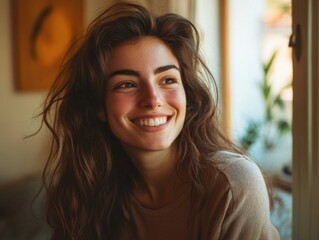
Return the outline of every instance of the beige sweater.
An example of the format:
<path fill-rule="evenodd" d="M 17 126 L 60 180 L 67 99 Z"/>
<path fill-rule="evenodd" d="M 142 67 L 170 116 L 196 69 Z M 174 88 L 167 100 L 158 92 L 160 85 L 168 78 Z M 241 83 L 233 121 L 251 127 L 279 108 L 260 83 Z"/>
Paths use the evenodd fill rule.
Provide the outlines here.
<path fill-rule="evenodd" d="M 256 240 L 260 239 L 265 240 L 274 240 L 279 239 L 278 233 L 270 221 L 269 198 L 263 177 L 259 169 L 254 162 L 241 155 L 223 151 L 217 153 L 212 161 L 211 173 L 212 179 L 210 186 L 210 190 L 203 204 L 203 207 L 197 213 L 193 222 L 189 225 L 189 214 L 191 206 L 190 194 L 191 190 L 186 191 L 175 201 L 159 209 L 148 209 L 142 206 L 136 201 L 134 202 L 131 211 L 134 224 L 135 222 L 137 233 L 137 239 L 142 240 L 213 240 L 217 239 L 230 240 Z M 121 239 L 136 239 L 125 227 L 122 231 Z"/>

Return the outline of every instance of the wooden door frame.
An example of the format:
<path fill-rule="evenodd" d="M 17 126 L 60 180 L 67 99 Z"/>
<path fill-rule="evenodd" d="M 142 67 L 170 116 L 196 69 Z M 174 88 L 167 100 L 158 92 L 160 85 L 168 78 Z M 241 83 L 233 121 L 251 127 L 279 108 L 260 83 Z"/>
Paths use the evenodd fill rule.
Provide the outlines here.
<path fill-rule="evenodd" d="M 293 45 L 293 239 L 297 240 L 302 239 L 319 239 L 319 232 L 319 169 L 318 165 L 319 159 L 318 153 L 319 145 L 318 122 L 319 124 L 318 111 L 318 97 L 319 93 L 318 76 L 318 0 L 292 0 L 293 34 L 291 41 L 291 45 Z"/>

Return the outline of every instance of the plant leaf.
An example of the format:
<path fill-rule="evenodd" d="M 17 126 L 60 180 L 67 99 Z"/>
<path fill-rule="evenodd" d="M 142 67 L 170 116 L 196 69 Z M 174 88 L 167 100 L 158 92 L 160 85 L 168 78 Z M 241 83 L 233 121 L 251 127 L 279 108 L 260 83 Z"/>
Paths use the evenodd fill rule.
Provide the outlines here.
<path fill-rule="evenodd" d="M 290 131 L 291 128 L 289 123 L 287 122 L 289 121 L 283 120 L 279 120 L 277 124 L 278 132 L 279 130 L 279 135 L 282 135 Z"/>
<path fill-rule="evenodd" d="M 257 121 L 251 120 L 248 123 L 248 125 L 245 130 L 245 134 L 239 139 L 239 143 L 242 148 L 246 151 L 248 151 L 251 147 L 257 140 L 258 136 L 259 138 L 260 125 Z"/>
<path fill-rule="evenodd" d="M 265 63 L 263 67 L 264 69 L 264 74 L 267 76 L 269 72 L 269 70 L 270 70 L 272 66 L 278 51 L 279 50 L 275 50 L 271 56 L 269 60 L 266 64 Z"/>
<path fill-rule="evenodd" d="M 265 80 L 263 84 L 261 84 L 261 89 L 263 96 L 264 100 L 267 101 L 268 101 L 271 91 L 271 85 L 267 84 L 267 83 Z"/>
<path fill-rule="evenodd" d="M 274 105 L 279 107 L 279 108 L 283 110 L 285 106 L 284 107 L 284 103 L 281 96 L 278 94 L 274 100 Z"/>

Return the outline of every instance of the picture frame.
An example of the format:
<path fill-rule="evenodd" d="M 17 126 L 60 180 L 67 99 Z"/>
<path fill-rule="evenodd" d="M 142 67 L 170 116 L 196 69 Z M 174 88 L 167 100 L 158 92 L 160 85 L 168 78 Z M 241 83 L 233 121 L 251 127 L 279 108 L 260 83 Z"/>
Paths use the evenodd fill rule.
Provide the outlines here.
<path fill-rule="evenodd" d="M 68 50 L 83 33 L 84 26 L 83 15 L 83 0 L 12 0 L 13 41 L 15 84 L 17 91 L 36 91 L 47 90 L 51 85 L 57 76 L 65 55 Z"/>

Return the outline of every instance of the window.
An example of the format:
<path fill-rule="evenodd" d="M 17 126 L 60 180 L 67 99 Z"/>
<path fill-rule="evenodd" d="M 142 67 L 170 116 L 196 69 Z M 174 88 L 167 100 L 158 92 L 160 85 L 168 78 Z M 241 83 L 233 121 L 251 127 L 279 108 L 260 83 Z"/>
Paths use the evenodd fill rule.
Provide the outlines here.
<path fill-rule="evenodd" d="M 235 141 L 244 148 L 247 152 L 257 163 L 274 181 L 274 210 L 272 214 L 272 220 L 281 235 L 281 239 L 291 239 L 292 233 L 292 204 L 291 183 L 292 149 L 291 119 L 292 113 L 292 69 L 291 50 L 288 46 L 291 29 L 291 0 L 261 0 L 257 1 L 247 0 L 242 1 L 228 0 L 228 18 L 229 24 L 228 33 L 229 49 L 228 54 L 230 89 L 230 106 L 232 134 Z"/>

